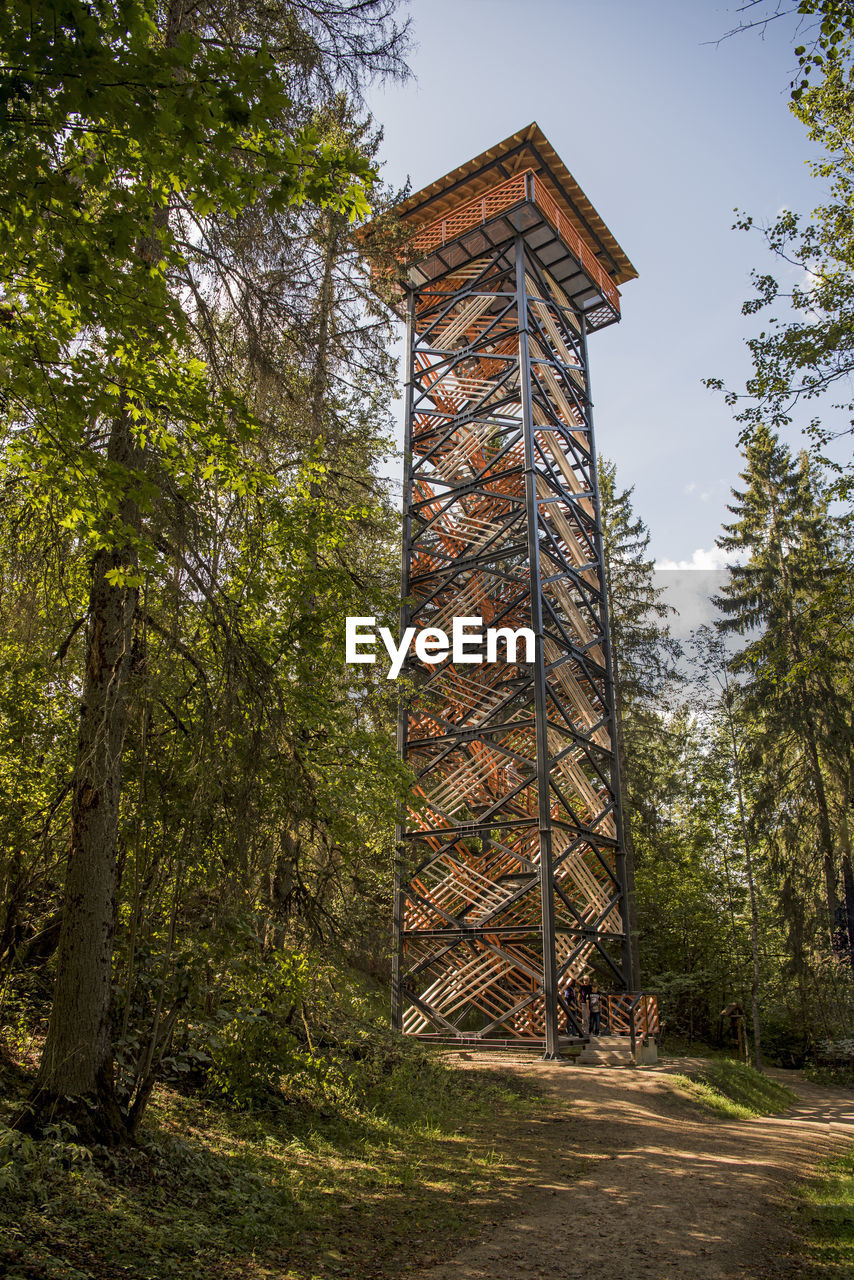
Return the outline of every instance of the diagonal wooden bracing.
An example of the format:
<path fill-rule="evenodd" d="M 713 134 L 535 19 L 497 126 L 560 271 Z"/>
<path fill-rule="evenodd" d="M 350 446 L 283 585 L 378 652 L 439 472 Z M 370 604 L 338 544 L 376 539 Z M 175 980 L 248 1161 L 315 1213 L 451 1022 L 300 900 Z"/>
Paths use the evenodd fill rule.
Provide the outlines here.
<path fill-rule="evenodd" d="M 417 780 L 400 834 L 396 914 L 395 1022 L 407 1034 L 536 1040 L 555 1053 L 558 1017 L 571 1016 L 558 995 L 569 975 L 580 975 L 592 958 L 624 988 L 633 986 L 626 932 L 621 817 L 613 739 L 613 698 L 586 342 L 591 317 L 616 319 L 612 294 L 579 305 L 552 275 L 523 218 L 478 241 L 479 252 L 446 256 L 426 270 L 409 295 L 404 556 L 404 625 L 450 631 L 454 617 L 478 617 L 484 627 L 533 628 L 537 638 L 535 661 L 467 662 L 409 663 L 399 745 Z"/>

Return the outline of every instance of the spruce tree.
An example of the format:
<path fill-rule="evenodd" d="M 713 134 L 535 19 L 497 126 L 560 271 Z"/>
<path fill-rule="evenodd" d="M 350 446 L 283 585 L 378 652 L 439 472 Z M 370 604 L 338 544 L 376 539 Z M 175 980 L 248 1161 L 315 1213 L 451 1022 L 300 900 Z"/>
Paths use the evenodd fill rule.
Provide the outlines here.
<path fill-rule="evenodd" d="M 636 853 L 632 827 L 642 816 L 652 790 L 649 784 L 650 751 L 660 734 L 660 704 L 666 690 L 673 685 L 679 646 L 670 635 L 667 623 L 668 609 L 655 582 L 655 565 L 649 555 L 650 532 L 642 519 L 634 513 L 631 489 L 619 490 L 615 464 L 602 457 L 599 462 L 599 480 L 605 561 L 614 666 L 619 775 L 624 807 L 624 833 L 633 969 L 637 983 L 640 978 L 635 882 Z"/>
<path fill-rule="evenodd" d="M 814 833 L 815 851 L 822 870 L 829 937 L 834 935 L 838 885 L 834 830 L 838 816 L 840 775 L 849 751 L 850 736 L 845 689 L 848 653 L 845 635 L 833 613 L 834 585 L 844 571 L 836 523 L 828 511 L 827 499 L 814 465 L 804 452 L 796 458 L 769 428 L 761 425 L 745 447 L 744 488 L 734 491 L 733 516 L 717 545 L 737 555 L 727 584 L 716 601 L 722 613 L 719 629 L 742 636 L 746 642 L 732 661 L 733 670 L 743 677 L 744 708 L 752 717 L 772 800 L 783 790 L 803 804 L 802 816 Z"/>

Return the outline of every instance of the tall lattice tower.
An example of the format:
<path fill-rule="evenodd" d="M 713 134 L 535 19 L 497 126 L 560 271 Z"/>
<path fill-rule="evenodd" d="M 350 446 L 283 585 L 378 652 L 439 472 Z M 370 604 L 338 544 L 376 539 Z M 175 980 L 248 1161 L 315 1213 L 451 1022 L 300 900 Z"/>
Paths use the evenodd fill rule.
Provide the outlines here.
<path fill-rule="evenodd" d="M 614 693 L 587 350 L 587 335 L 620 319 L 618 285 L 635 277 L 635 269 L 535 123 L 408 198 L 398 210 L 414 231 L 406 262 L 407 363 L 405 440 L 402 627 L 451 629 L 453 617 L 480 618 L 484 627 L 532 628 L 536 638 L 534 661 L 497 661 L 411 661 L 399 725 L 399 749 L 417 776 L 412 802 L 399 834 L 395 895 L 394 1025 L 406 1033 L 438 1040 L 536 1041 L 550 1057 L 558 1052 L 558 1028 L 575 1020 L 560 994 L 569 978 L 592 966 L 616 992 L 633 992 L 619 777 L 615 753 Z"/>

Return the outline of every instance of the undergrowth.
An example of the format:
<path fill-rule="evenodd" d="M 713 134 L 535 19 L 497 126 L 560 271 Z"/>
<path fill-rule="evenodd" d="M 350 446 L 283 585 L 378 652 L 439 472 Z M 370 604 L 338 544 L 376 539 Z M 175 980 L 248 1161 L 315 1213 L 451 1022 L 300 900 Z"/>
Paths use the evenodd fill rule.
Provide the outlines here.
<path fill-rule="evenodd" d="M 732 1119 L 740 1119 L 772 1114 L 784 1110 L 796 1100 L 796 1096 L 789 1088 L 748 1066 L 732 1059 L 708 1059 L 690 1075 L 673 1075 L 673 1079 L 681 1089 L 708 1111 Z"/>
<path fill-rule="evenodd" d="M 803 1068 L 803 1074 L 806 1079 L 818 1084 L 848 1089 L 854 1089 L 854 1069 L 847 1067 L 823 1065 L 808 1065 Z"/>
<path fill-rule="evenodd" d="M 534 1092 L 495 1073 L 459 1070 L 422 1049 L 390 1042 L 370 1056 L 335 1065 L 336 1085 L 327 1095 L 249 1111 L 220 1096 L 162 1086 L 152 1104 L 138 1146 L 115 1150 L 81 1146 L 72 1127 L 55 1125 L 38 1141 L 0 1127 L 0 1273 L 10 1280 L 259 1280 L 325 1280 L 343 1276 L 366 1280 L 389 1276 L 431 1257 L 434 1248 L 470 1234 L 485 1220 L 507 1212 L 500 1206 L 528 1174 L 513 1169 L 513 1159 L 499 1155 L 501 1124 L 540 1114 Z M 7 1088 L 26 1083 L 6 1070 Z"/>

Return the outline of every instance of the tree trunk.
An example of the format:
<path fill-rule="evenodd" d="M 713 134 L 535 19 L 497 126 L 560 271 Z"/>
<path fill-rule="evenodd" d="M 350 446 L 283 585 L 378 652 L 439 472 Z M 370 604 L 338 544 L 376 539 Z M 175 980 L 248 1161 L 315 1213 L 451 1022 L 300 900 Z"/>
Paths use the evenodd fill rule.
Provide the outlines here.
<path fill-rule="evenodd" d="M 110 432 L 106 459 L 124 472 L 125 491 L 116 514 L 130 535 L 126 544 L 96 553 L 92 566 L 81 717 L 74 772 L 69 860 L 64 896 L 55 986 L 47 1037 L 30 1105 L 19 1124 L 35 1130 L 56 1116 L 74 1122 L 83 1141 L 118 1142 L 128 1138 L 128 1125 L 117 1103 L 114 1087 L 111 1010 L 112 963 L 117 879 L 117 840 L 133 624 L 139 589 L 107 580 L 111 569 L 136 570 L 137 557 L 132 535 L 140 531 L 140 514 L 132 493 L 133 475 L 143 464 L 144 452 L 134 439 L 131 416 L 124 402 Z M 163 28 L 164 43 L 171 47 L 199 14 L 189 0 L 169 0 Z M 136 256 L 146 268 L 161 255 L 156 231 L 169 223 L 169 208 L 153 209 L 151 227 L 139 237 Z"/>
<path fill-rule="evenodd" d="M 827 902 L 830 943 L 833 947 L 837 903 L 833 837 L 817 739 L 813 728 L 816 709 L 801 674 L 796 682 L 803 734 L 809 760 L 818 812 L 819 842 Z M 781 578 L 785 596 L 787 629 L 791 651 L 798 668 L 802 671 L 803 658 L 787 564 L 785 555 L 781 553 L 780 560 Z M 772 510 L 772 529 L 779 539 L 775 506 Z"/>
<path fill-rule="evenodd" d="M 843 884 L 844 888 L 848 959 L 851 966 L 854 971 L 854 869 L 852 869 L 852 860 L 850 851 L 843 854 Z"/>
<path fill-rule="evenodd" d="M 736 789 L 742 839 L 745 855 L 745 868 L 748 886 L 751 917 L 751 943 L 752 965 L 751 998 L 751 1016 L 753 1024 L 754 1056 L 754 1068 L 760 1072 L 763 1068 L 762 1059 L 759 999 L 760 981 L 758 904 L 755 886 L 751 841 L 746 816 L 741 770 L 741 760 L 736 733 L 731 700 L 732 696 L 730 688 L 725 688 L 725 705 L 730 735 L 734 778 Z"/>
<path fill-rule="evenodd" d="M 854 970 L 854 868 L 852 868 L 852 847 L 849 812 L 854 806 L 854 775 L 849 782 L 849 786 L 840 812 L 839 827 L 842 858 L 843 885 L 848 957 L 853 972 Z"/>
<path fill-rule="evenodd" d="M 754 877 L 751 851 L 749 842 L 745 841 L 745 866 L 749 891 L 751 915 L 751 942 L 752 964 L 751 1001 L 751 1014 L 753 1025 L 754 1053 L 754 1067 L 761 1072 L 763 1068 L 761 1046 L 759 1000 L 760 978 L 759 949 L 758 908 Z"/>
<path fill-rule="evenodd" d="M 809 721 L 809 710 L 807 705 L 803 705 L 804 721 L 804 733 L 811 769 L 818 812 L 819 840 L 819 851 L 821 855 L 827 901 L 830 937 L 832 946 L 836 926 L 837 890 L 837 879 L 834 854 L 834 844 L 828 804 L 816 737 Z"/>
<path fill-rule="evenodd" d="M 81 1137 L 114 1143 L 122 1136 L 123 1126 L 113 1089 L 110 1006 L 116 881 L 116 849 L 123 749 L 126 725 L 132 625 L 137 599 L 137 588 L 111 584 L 105 575 L 113 568 L 131 568 L 136 558 L 132 546 L 97 552 L 92 568 L 86 641 L 86 660 L 72 799 L 70 848 L 51 1017 L 27 1125 L 36 1129 L 52 1117 L 62 1116 L 77 1124 Z M 109 461 L 131 469 L 141 461 L 132 435 L 130 415 L 123 411 L 113 424 L 108 449 Z M 133 499 L 126 495 L 119 512 L 123 523 L 135 529 L 140 519 Z"/>
<path fill-rule="evenodd" d="M 733 941 L 733 959 L 736 971 L 737 985 L 737 995 L 740 1003 L 746 1003 L 744 979 L 739 951 L 739 943 L 735 912 L 732 878 L 727 851 L 727 840 L 724 839 L 721 850 L 727 886 L 728 910 Z M 729 1002 L 725 991 L 722 1003 L 725 1005 Z"/>

